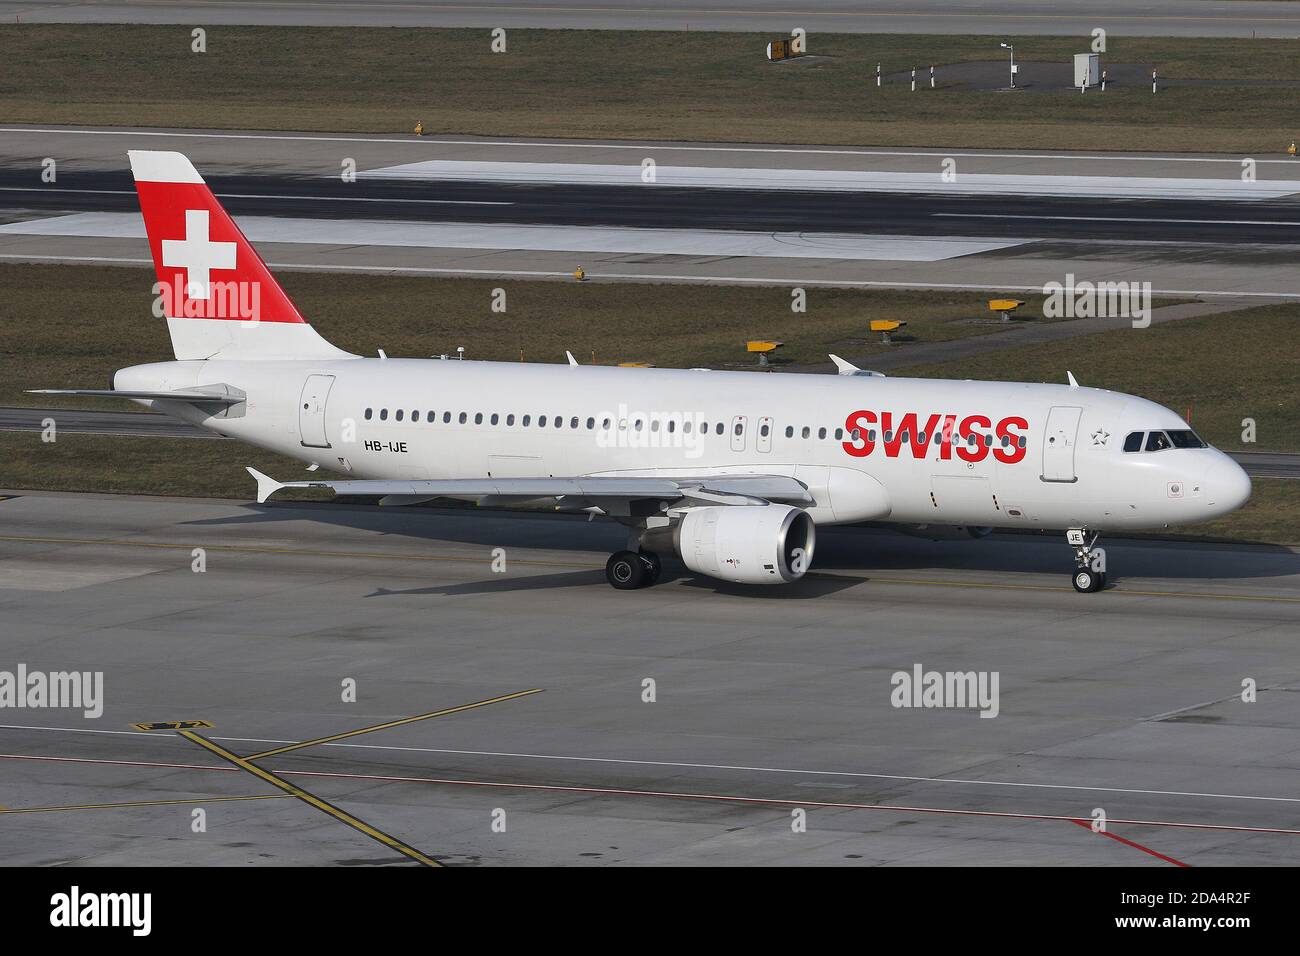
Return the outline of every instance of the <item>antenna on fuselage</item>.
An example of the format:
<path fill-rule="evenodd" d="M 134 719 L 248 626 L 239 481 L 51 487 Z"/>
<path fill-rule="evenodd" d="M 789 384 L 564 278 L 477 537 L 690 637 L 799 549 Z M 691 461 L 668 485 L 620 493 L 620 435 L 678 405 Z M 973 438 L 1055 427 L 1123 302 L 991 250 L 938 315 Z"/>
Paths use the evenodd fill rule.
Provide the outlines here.
<path fill-rule="evenodd" d="M 1076 388 L 1080 387 L 1078 382 L 1070 371 L 1067 371 L 1067 377 L 1068 383 L 1071 388 Z"/>

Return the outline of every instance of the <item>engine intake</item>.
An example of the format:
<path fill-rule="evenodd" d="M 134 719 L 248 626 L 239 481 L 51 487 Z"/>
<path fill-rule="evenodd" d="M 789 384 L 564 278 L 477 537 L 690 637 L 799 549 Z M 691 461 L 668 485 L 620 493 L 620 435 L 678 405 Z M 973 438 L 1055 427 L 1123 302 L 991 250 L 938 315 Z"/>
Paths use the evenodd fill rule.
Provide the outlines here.
<path fill-rule="evenodd" d="M 710 506 L 688 510 L 674 531 L 674 547 L 684 564 L 694 572 L 738 583 L 781 583 L 799 580 L 811 565 L 815 544 L 815 525 L 807 511 L 781 504 Z"/>

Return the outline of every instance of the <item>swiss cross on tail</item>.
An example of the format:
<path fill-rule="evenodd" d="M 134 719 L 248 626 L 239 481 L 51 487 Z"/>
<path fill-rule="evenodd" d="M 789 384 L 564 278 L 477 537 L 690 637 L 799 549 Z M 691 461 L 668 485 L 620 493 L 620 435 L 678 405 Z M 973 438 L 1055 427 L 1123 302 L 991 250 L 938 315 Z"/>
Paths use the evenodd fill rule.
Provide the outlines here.
<path fill-rule="evenodd" d="M 237 261 L 237 242 L 213 242 L 210 237 L 210 212 L 206 210 L 185 210 L 185 239 L 161 239 L 162 264 L 167 267 L 180 267 L 186 270 L 185 294 L 189 299 L 211 300 L 210 276 L 213 270 L 235 270 Z"/>
<path fill-rule="evenodd" d="M 268 271 L 264 262 L 215 197 L 186 156 L 176 152 L 130 151 L 130 160 L 158 280 L 163 309 L 168 319 L 211 319 L 250 322 L 303 323 L 304 319 Z"/>

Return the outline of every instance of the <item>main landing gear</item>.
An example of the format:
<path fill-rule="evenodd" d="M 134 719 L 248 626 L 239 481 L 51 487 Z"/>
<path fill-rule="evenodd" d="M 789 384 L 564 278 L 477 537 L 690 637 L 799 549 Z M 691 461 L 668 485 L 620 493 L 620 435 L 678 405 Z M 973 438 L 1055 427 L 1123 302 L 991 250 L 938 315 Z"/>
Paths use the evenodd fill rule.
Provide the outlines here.
<path fill-rule="evenodd" d="M 1095 534 L 1089 539 L 1086 529 L 1072 529 L 1067 532 L 1067 542 L 1074 548 L 1075 554 L 1076 568 L 1072 576 L 1072 585 L 1078 593 L 1093 593 L 1103 590 L 1106 584 L 1105 555 L 1104 550 L 1096 547 L 1101 534 Z"/>
<path fill-rule="evenodd" d="M 619 590 L 632 590 L 653 585 L 659 580 L 662 568 L 658 555 L 652 552 L 623 550 L 614 553 L 606 563 L 606 576 L 610 585 Z"/>

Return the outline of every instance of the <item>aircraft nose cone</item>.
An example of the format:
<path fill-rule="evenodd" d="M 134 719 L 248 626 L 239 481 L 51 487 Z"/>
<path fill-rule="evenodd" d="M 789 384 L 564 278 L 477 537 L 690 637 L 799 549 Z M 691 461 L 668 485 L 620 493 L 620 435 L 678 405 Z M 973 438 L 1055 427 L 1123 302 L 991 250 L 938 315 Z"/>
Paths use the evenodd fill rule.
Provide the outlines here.
<path fill-rule="evenodd" d="M 1249 477 L 1239 464 L 1225 455 L 1211 465 L 1205 478 L 1208 503 L 1219 514 L 1228 514 L 1241 508 L 1249 499 L 1252 491 L 1252 485 Z"/>

